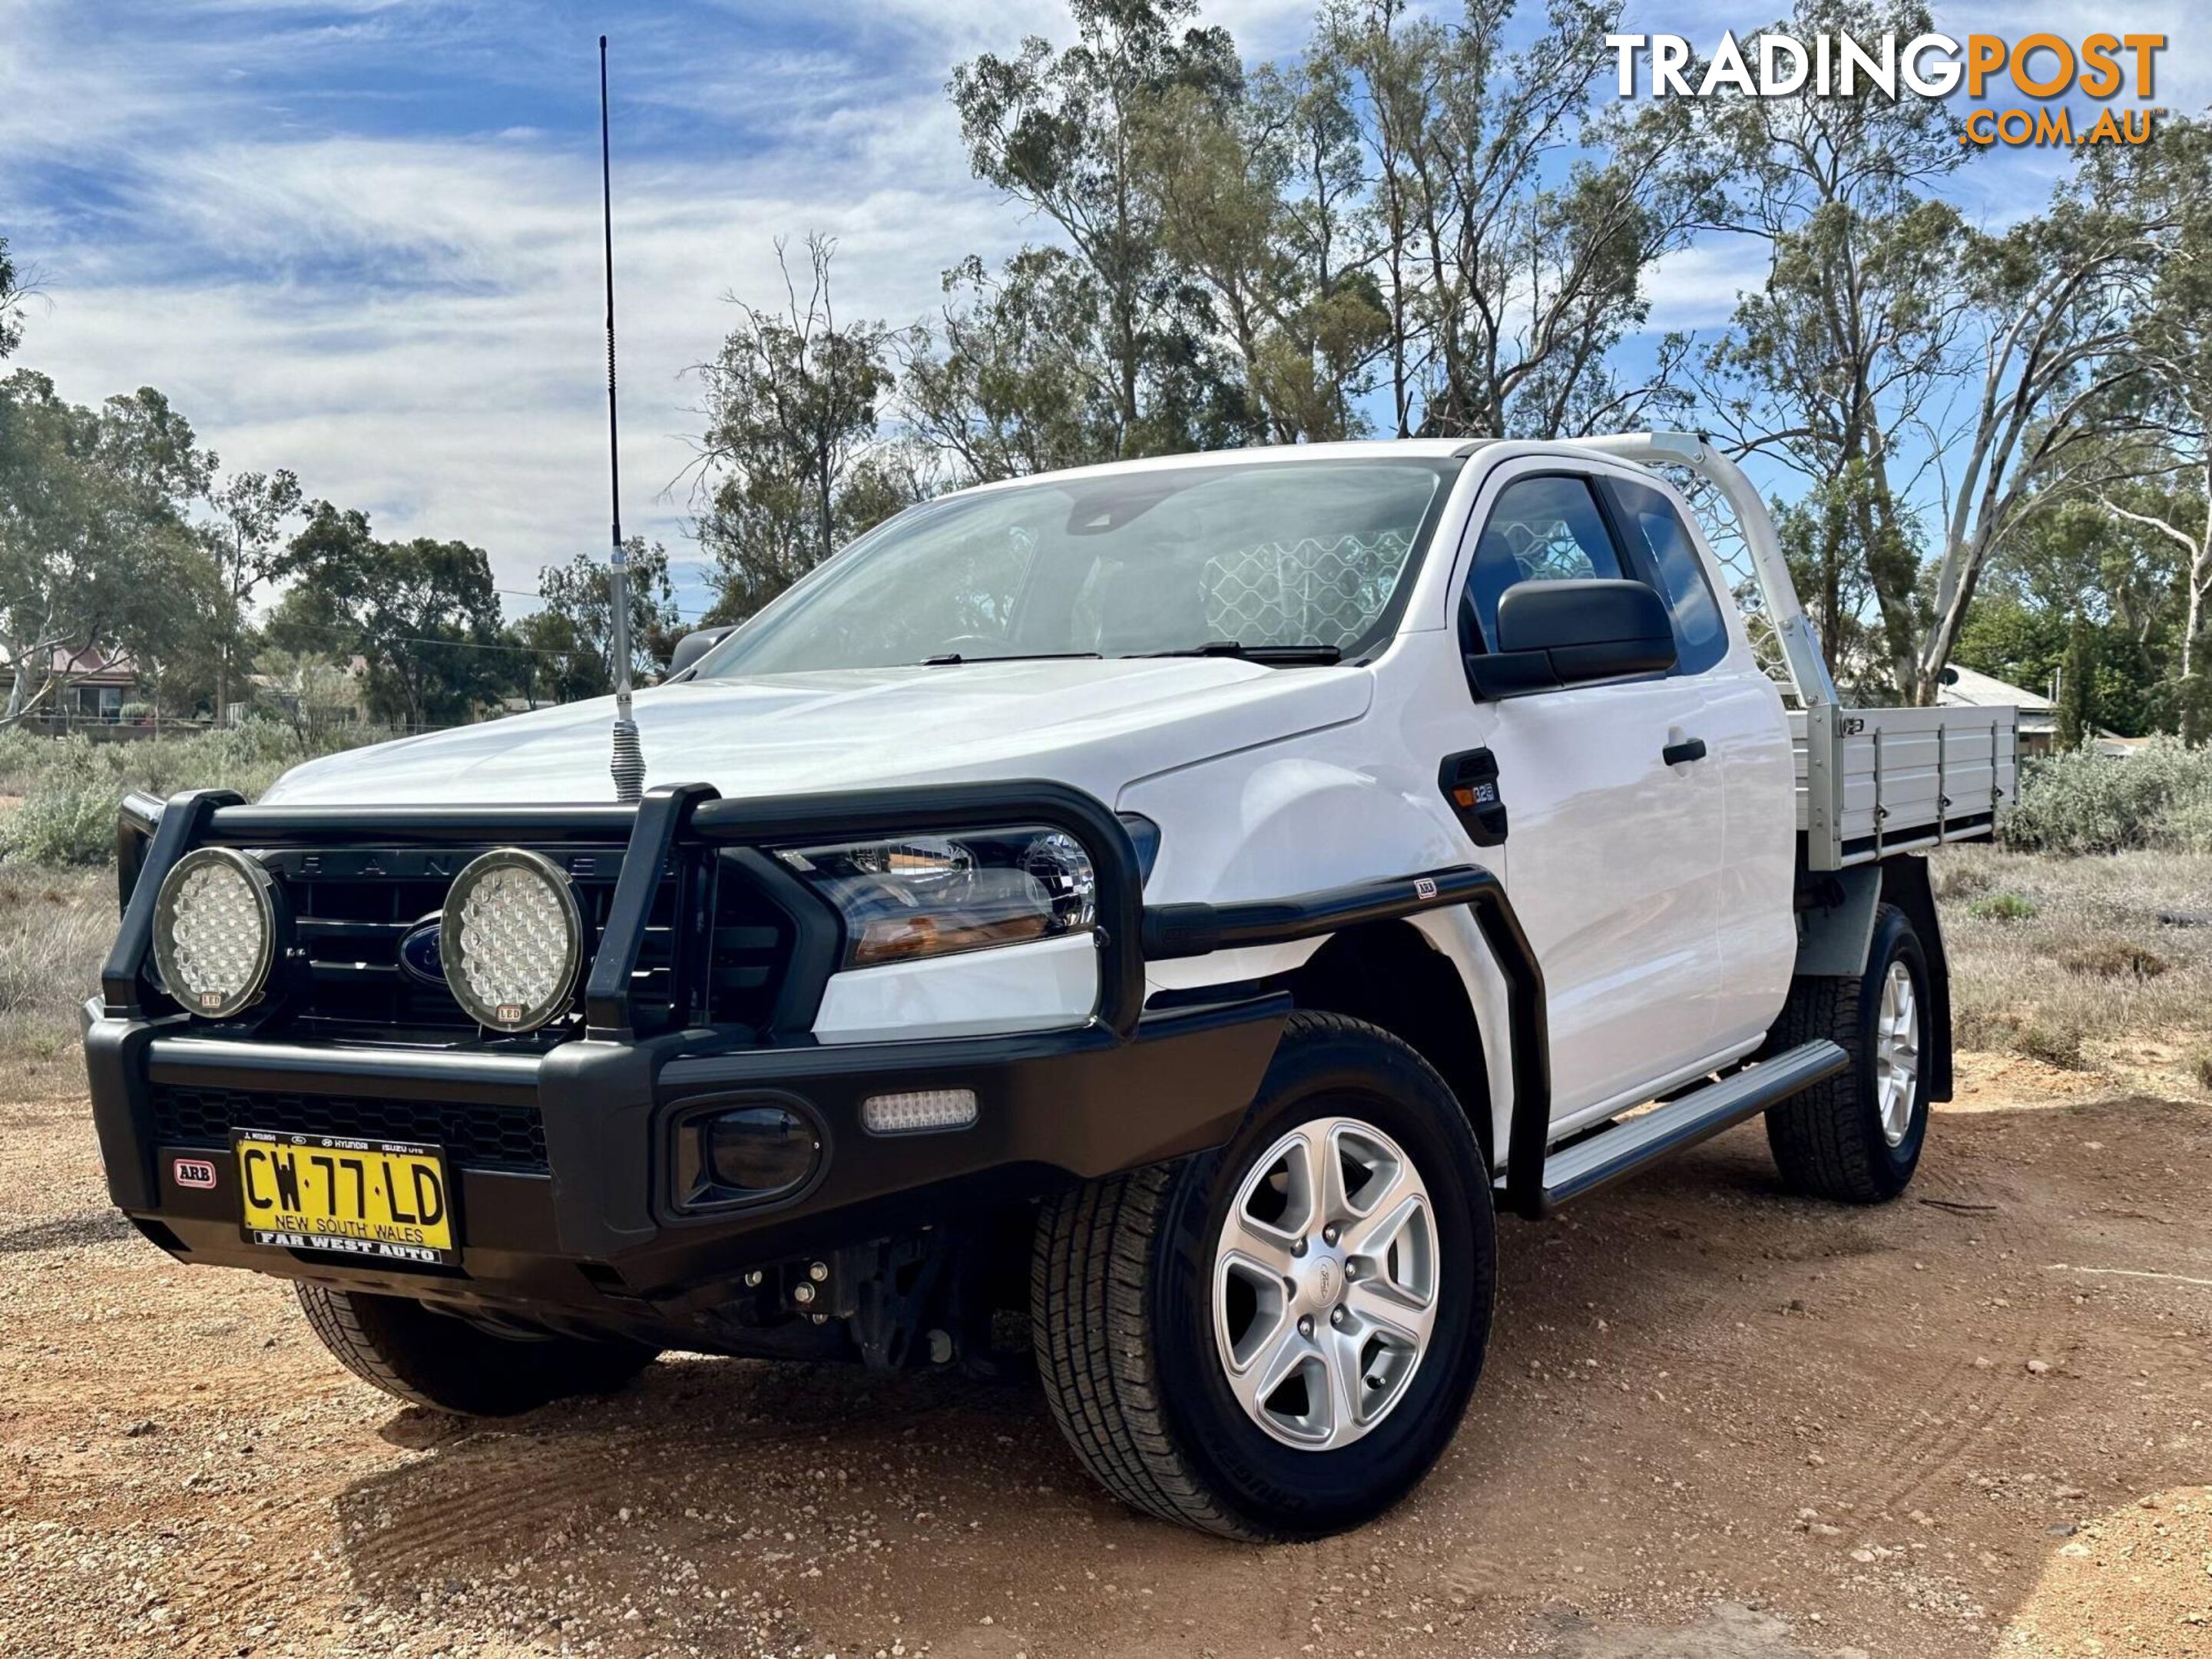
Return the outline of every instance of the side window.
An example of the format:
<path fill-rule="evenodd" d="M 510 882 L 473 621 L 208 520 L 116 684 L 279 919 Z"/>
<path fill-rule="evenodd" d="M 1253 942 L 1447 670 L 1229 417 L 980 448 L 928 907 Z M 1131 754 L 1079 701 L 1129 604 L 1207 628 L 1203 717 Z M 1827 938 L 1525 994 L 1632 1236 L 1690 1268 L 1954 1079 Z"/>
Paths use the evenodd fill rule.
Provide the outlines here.
<path fill-rule="evenodd" d="M 1677 673 L 1692 674 L 1705 672 L 1721 660 L 1729 647 L 1725 620 L 1708 583 L 1696 547 L 1671 501 L 1659 490 L 1624 480 L 1608 479 L 1623 534 L 1632 539 L 1632 550 L 1644 555 L 1653 578 L 1672 615 L 1679 655 Z"/>
<path fill-rule="evenodd" d="M 1462 608 L 1462 645 L 1469 651 L 1495 648 L 1498 605 L 1506 589 L 1522 581 L 1586 579 L 1620 579 L 1628 574 L 1587 479 L 1581 477 L 1555 474 L 1523 477 L 1507 485 L 1498 496 L 1477 544 Z"/>

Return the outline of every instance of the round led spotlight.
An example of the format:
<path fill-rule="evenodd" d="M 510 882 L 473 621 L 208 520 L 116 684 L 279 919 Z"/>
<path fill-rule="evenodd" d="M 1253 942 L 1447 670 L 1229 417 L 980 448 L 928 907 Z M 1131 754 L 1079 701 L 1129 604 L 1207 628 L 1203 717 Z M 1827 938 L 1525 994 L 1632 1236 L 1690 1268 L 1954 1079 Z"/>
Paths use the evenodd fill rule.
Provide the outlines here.
<path fill-rule="evenodd" d="M 186 854 L 171 868 L 158 893 L 153 938 L 156 965 L 167 992 L 189 1012 L 210 1019 L 231 1018 L 260 998 L 275 960 L 277 939 L 277 909 L 273 881 L 258 861 L 232 848 L 204 848 Z"/>
<path fill-rule="evenodd" d="M 447 985 L 465 1012 L 488 1029 L 511 1035 L 536 1030 L 568 1007 L 581 962 L 583 927 L 580 908 L 569 879 L 550 859 L 521 848 L 502 848 L 482 855 L 465 867 L 450 888 L 441 923 L 440 950 Z"/>

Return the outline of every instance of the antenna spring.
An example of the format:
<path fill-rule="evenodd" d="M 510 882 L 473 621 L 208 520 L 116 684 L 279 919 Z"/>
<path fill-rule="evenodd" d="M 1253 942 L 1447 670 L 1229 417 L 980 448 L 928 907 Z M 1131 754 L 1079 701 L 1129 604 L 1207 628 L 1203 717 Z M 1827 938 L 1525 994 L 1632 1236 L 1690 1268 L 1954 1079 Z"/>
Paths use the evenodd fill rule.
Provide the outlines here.
<path fill-rule="evenodd" d="M 611 769 L 620 803 L 635 803 L 641 799 L 646 770 L 638 726 L 633 719 L 619 718 L 613 723 Z"/>

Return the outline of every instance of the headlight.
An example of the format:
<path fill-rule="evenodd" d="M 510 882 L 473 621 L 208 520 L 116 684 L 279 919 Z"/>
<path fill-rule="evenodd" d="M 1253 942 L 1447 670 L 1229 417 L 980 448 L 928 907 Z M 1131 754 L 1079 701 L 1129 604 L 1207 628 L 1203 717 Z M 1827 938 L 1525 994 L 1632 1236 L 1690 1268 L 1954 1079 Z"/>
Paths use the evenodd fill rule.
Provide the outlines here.
<path fill-rule="evenodd" d="M 1084 845 L 1065 831 L 1041 827 L 1021 828 L 810 848 L 781 852 L 778 858 L 807 880 L 843 916 L 848 940 L 845 965 L 855 967 L 1056 937 L 1092 929 L 1097 917 L 1097 872 Z"/>
<path fill-rule="evenodd" d="M 276 952 L 277 915 L 272 879 L 257 861 L 233 849 L 209 848 L 189 852 L 167 872 L 158 895 L 154 933 L 155 963 L 170 994 L 191 1012 L 210 1018 L 230 1018 L 259 999 Z"/>
<path fill-rule="evenodd" d="M 488 1029 L 507 1033 L 534 1031 L 568 1009 L 582 957 L 582 920 L 574 890 L 565 874 L 548 859 L 524 849 L 503 848 L 482 855 L 465 867 L 449 890 L 441 924 L 440 944 L 447 985 L 465 1012 Z"/>

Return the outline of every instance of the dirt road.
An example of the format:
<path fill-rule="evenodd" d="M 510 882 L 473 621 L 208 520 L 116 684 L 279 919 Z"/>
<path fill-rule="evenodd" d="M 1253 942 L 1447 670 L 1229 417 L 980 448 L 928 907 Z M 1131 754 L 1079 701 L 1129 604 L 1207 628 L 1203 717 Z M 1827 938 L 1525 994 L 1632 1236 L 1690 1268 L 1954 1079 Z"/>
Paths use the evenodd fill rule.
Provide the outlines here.
<path fill-rule="evenodd" d="M 486 1427 L 394 1407 L 325 1358 L 276 1282 L 172 1265 L 108 1213 L 84 1109 L 65 1064 L 15 1077 L 0 1114 L 0 1655 L 966 1655 L 1003 1659 L 1076 1654 L 1558 1656 L 1559 1659 L 1800 1659 L 1800 1656 L 2212 1655 L 2212 1109 L 2111 1094 L 2080 1075 L 1972 1056 L 1961 1101 L 1940 1115 L 1915 1194 L 1886 1210 L 1852 1212 L 1780 1195 L 1755 1125 L 1541 1226 L 1505 1223 L 1498 1344 L 1453 1453 L 1414 1501 L 1358 1534 L 1293 1549 L 1236 1548 L 1132 1517 L 1087 1485 L 1028 1387 L 677 1358 L 623 1395 Z"/>

